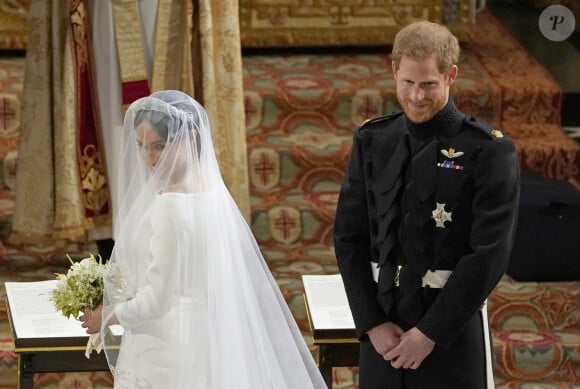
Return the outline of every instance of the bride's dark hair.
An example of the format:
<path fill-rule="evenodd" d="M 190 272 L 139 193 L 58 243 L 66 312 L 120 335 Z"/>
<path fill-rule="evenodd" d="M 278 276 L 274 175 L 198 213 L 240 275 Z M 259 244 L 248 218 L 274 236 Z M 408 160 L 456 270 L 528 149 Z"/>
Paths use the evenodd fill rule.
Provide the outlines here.
<path fill-rule="evenodd" d="M 158 111 L 150 110 L 143 109 L 136 112 L 135 116 L 134 123 L 135 128 L 143 122 L 148 121 L 156 132 L 165 140 L 168 141 L 168 128 L 170 117 L 166 114 Z"/>
<path fill-rule="evenodd" d="M 192 109 L 189 96 L 179 91 L 174 91 L 170 94 L 165 91 L 153 93 L 151 96 L 160 100 L 175 108 L 181 114 L 173 117 L 164 112 L 148 109 L 140 109 L 135 113 L 134 124 L 135 128 L 144 121 L 148 121 L 156 132 L 166 141 L 171 142 L 176 134 L 171 134 L 168 128 L 183 128 L 180 124 L 185 124 L 187 129 L 194 132 L 196 147 L 196 151 L 199 159 L 201 149 L 199 128 L 199 123 L 198 112 Z M 171 127 L 171 120 L 181 121 L 175 126 Z M 178 100 L 174 99 L 177 97 L 181 99 Z"/>

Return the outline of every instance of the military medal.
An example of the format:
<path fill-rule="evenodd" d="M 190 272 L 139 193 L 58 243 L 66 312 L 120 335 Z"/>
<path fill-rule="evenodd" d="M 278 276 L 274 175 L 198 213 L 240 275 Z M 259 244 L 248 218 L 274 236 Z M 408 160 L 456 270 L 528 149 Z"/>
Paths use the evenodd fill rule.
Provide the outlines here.
<path fill-rule="evenodd" d="M 452 159 L 460 157 L 464 155 L 464 152 L 460 151 L 456 151 L 453 147 L 448 149 L 440 149 L 441 154 L 448 158 L 450 158 L 436 164 L 438 167 L 451 169 L 456 170 L 463 170 L 464 166 L 455 163 Z"/>
<path fill-rule="evenodd" d="M 464 155 L 464 152 L 460 151 L 456 151 L 454 148 L 450 148 L 447 150 L 443 149 L 439 151 L 446 157 L 449 158 L 456 158 Z"/>
<path fill-rule="evenodd" d="M 444 223 L 447 221 L 451 222 L 452 220 L 452 212 L 449 212 L 445 211 L 445 203 L 438 203 L 437 201 L 436 206 L 436 210 L 435 208 L 432 212 L 432 218 L 436 223 L 436 227 L 445 228 L 445 227 Z"/>
<path fill-rule="evenodd" d="M 455 162 L 453 161 L 445 160 L 444 162 L 438 163 L 437 164 L 438 167 L 447 168 L 457 170 L 463 170 L 464 167 L 461 165 L 455 164 Z"/>

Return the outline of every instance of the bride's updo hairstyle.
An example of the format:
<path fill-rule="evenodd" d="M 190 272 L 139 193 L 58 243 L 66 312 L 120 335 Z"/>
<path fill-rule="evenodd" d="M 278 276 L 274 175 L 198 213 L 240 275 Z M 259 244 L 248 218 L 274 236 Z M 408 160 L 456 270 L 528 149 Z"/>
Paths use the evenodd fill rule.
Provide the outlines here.
<path fill-rule="evenodd" d="M 144 121 L 147 120 L 160 136 L 168 142 L 172 142 L 179 130 L 194 130 L 194 139 L 198 156 L 201 149 L 199 142 L 199 124 L 202 120 L 199 116 L 201 106 L 184 93 L 179 91 L 161 91 L 136 101 L 130 108 L 135 110 L 134 119 L 133 124 L 135 128 Z M 207 123 L 207 116 L 203 110 L 203 117 Z M 154 99 L 158 99 L 160 102 L 155 103 Z M 167 104 L 167 111 L 163 106 Z"/>

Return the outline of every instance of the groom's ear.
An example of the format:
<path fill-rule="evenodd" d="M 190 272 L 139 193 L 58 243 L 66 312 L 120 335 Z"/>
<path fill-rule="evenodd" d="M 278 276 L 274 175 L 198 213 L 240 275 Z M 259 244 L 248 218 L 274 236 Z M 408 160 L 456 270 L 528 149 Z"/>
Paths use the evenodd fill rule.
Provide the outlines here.
<path fill-rule="evenodd" d="M 456 79 L 458 74 L 458 66 L 456 65 L 452 65 L 452 66 L 448 72 L 447 71 L 446 80 L 448 85 L 452 85 Z"/>

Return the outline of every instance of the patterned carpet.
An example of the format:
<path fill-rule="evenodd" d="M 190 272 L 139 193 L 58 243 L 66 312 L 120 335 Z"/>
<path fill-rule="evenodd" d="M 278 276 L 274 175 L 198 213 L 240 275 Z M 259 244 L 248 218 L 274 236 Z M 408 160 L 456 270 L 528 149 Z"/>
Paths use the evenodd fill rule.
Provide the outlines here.
<path fill-rule="evenodd" d="M 367 118 L 398 109 L 390 67 L 389 53 L 253 55 L 243 58 L 247 134 L 252 204 L 252 228 L 305 337 L 309 341 L 309 331 L 302 295 L 301 274 L 328 274 L 337 272 L 332 245 L 332 225 L 338 190 L 348 159 L 353 128 Z M 459 108 L 502 128 L 515 139 L 523 167 L 548 177 L 577 181 L 579 176 L 580 146 L 565 133 L 559 123 L 560 90 L 547 72 L 532 59 L 488 12 L 480 12 L 470 40 L 463 48 L 459 79 L 452 91 Z M 498 389 L 527 389 L 580 388 L 580 282 L 560 283 L 518 283 L 506 278 L 494 292 L 490 304 Z M 37 280 L 51 278 L 66 267 L 64 252 L 80 255 L 96 250 L 92 243 L 62 249 L 16 246 L 7 243 L 13 204 L 23 61 L 19 58 L 0 58 L 0 243 L 0 281 Z M 112 388 L 110 373 L 100 373 L 39 374 L 35 378 L 35 388 Z M 17 357 L 14 353 L 7 325 L 2 281 L 0 291 L 0 389 L 16 388 Z M 333 371 L 333 388 L 357 389 L 357 368 L 340 368 Z"/>

